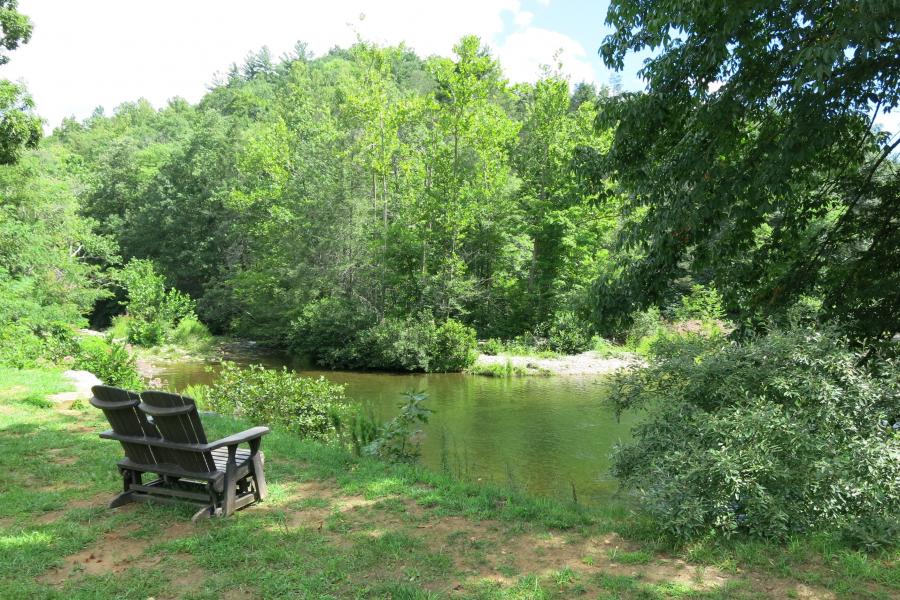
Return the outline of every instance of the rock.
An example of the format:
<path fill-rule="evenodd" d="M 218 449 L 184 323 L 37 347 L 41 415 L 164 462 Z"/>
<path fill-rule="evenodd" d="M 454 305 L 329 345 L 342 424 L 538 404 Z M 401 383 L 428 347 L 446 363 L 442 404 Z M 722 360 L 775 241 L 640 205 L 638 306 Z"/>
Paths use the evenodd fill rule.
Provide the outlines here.
<path fill-rule="evenodd" d="M 92 394 L 91 389 L 94 385 L 99 385 L 104 383 L 92 373 L 88 371 L 80 370 L 68 370 L 63 373 L 64 377 L 72 381 L 75 387 L 75 391 L 58 393 L 48 397 L 49 400 L 65 407 L 78 400 L 91 398 Z"/>

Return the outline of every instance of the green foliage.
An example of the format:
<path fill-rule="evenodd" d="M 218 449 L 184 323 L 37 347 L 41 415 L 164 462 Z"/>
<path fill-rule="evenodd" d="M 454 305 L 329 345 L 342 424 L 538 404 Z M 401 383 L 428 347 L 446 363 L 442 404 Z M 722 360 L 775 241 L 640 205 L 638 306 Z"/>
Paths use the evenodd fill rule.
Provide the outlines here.
<path fill-rule="evenodd" d="M 861 354 L 847 349 L 846 341 L 831 332 L 775 331 L 739 345 L 697 335 L 659 337 L 653 348 L 654 360 L 649 368 L 631 370 L 615 377 L 619 392 L 612 397 L 617 410 L 643 409 L 649 414 L 634 430 L 634 441 L 617 449 L 613 471 L 625 487 L 638 493 L 661 529 L 681 540 L 713 533 L 726 536 L 739 533 L 780 540 L 799 532 L 860 526 L 895 516 L 900 508 L 900 491 L 895 484 L 900 474 L 900 438 L 892 428 L 900 427 L 900 372 L 894 361 L 871 357 L 864 366 Z"/>
<path fill-rule="evenodd" d="M 374 440 L 362 448 L 362 454 L 375 457 L 392 462 L 402 462 L 413 463 L 418 459 L 420 452 L 419 448 L 422 431 L 414 428 L 428 423 L 429 418 L 433 411 L 424 406 L 427 395 L 421 392 L 408 392 L 404 394 L 406 401 L 400 405 L 400 413 L 395 417 L 381 426 Z"/>
<path fill-rule="evenodd" d="M 475 330 L 454 319 L 448 319 L 438 326 L 435 332 L 435 337 L 430 348 L 430 358 L 427 371 L 432 372 L 457 372 L 462 371 L 471 366 L 477 358 L 477 344 Z"/>
<path fill-rule="evenodd" d="M 127 327 L 128 341 L 142 346 L 153 346 L 162 343 L 168 335 L 170 330 L 178 326 L 184 319 L 191 318 L 196 323 L 194 316 L 195 303 L 191 298 L 174 288 L 166 289 L 165 278 L 157 272 L 153 261 L 142 259 L 132 259 L 117 275 L 117 279 L 126 291 L 128 298 L 125 304 L 128 316 Z"/>
<path fill-rule="evenodd" d="M 212 341 L 212 335 L 207 327 L 202 323 L 193 315 L 190 315 L 181 319 L 175 327 L 169 332 L 168 341 L 181 347 L 190 350 L 201 350 L 209 346 Z"/>
<path fill-rule="evenodd" d="M 323 441 L 335 440 L 338 433 L 350 414 L 342 385 L 332 384 L 322 377 L 314 378 L 300 376 L 284 368 L 280 370 L 264 368 L 261 364 L 241 367 L 229 362 L 224 362 L 217 381 L 205 391 L 204 405 L 211 410 L 226 415 L 235 415 L 257 424 L 264 424 L 288 431 L 301 437 Z"/>
<path fill-rule="evenodd" d="M 85 336 L 78 341 L 78 351 L 75 357 L 74 368 L 89 371 L 98 377 L 104 384 L 136 390 L 142 386 L 142 381 L 137 372 L 135 360 L 123 343 L 94 336 Z"/>
<path fill-rule="evenodd" d="M 460 371 L 472 364 L 477 357 L 475 331 L 451 318 L 439 325 L 426 313 L 410 318 L 387 318 L 366 327 L 366 317 L 344 303 L 332 300 L 324 300 L 306 306 L 300 318 L 294 321 L 290 339 L 292 350 L 308 355 L 320 365 L 336 368 L 348 368 L 429 372 Z"/>
<path fill-rule="evenodd" d="M 694 284 L 689 294 L 682 296 L 680 305 L 675 311 L 674 317 L 678 320 L 690 320 L 694 319 L 706 322 L 724 319 L 725 313 L 722 303 L 722 299 L 715 288 Z"/>
<path fill-rule="evenodd" d="M 728 308 L 754 329 L 764 328 L 769 316 L 779 317 L 802 296 L 822 297 L 825 319 L 841 322 L 856 341 L 888 339 L 900 329 L 900 269 L 896 251 L 900 244 L 899 165 L 895 151 L 900 141 L 875 126 L 875 114 L 898 109 L 900 82 L 896 75 L 896 5 L 891 2 L 871 3 L 871 10 L 860 10 L 855 0 L 814 3 L 793 1 L 705 2 L 686 3 L 676 0 L 612 0 L 606 19 L 612 30 L 599 50 L 607 66 L 621 71 L 629 54 L 652 51 L 639 74 L 647 81 L 646 92 L 621 94 L 605 100 L 598 127 L 616 126 L 611 147 L 586 161 L 609 202 L 623 206 L 632 224 L 624 229 L 613 276 L 598 278 L 594 301 L 597 317 L 610 324 L 638 308 L 668 303 L 675 283 L 688 276 L 714 281 Z"/>
<path fill-rule="evenodd" d="M 42 136 L 42 126 L 40 118 L 33 114 L 34 103 L 23 86 L 6 80 L 0 80 L 0 165 L 16 163 L 23 149 L 36 147 Z M 29 43 L 32 31 L 32 25 L 28 17 L 17 11 L 17 0 L 0 0 L 0 65 L 6 64 L 9 60 L 8 51 L 16 49 L 20 44 Z"/>
<path fill-rule="evenodd" d="M 504 351 L 504 345 L 501 340 L 494 338 L 490 338 L 479 345 L 479 350 L 484 354 L 492 356 L 499 355 Z"/>
<path fill-rule="evenodd" d="M 650 306 L 647 310 L 635 312 L 631 317 L 631 325 L 627 333 L 626 340 L 626 345 L 630 348 L 634 349 L 639 347 L 644 340 L 653 340 L 662 333 L 664 329 L 659 308 Z"/>
<path fill-rule="evenodd" d="M 547 329 L 547 346 L 553 351 L 563 354 L 578 354 L 591 348 L 591 337 L 588 324 L 582 321 L 575 313 L 568 311 L 563 311 L 555 314 L 553 320 Z"/>

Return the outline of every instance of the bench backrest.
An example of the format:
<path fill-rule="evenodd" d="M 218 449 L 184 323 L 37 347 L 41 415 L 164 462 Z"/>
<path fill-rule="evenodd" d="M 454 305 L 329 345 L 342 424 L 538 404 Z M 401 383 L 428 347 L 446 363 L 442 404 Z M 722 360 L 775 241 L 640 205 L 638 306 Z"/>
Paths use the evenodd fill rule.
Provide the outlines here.
<path fill-rule="evenodd" d="M 161 436 L 155 426 L 148 421 L 144 413 L 139 410 L 140 398 L 137 393 L 114 387 L 101 385 L 91 387 L 93 395 L 90 401 L 92 405 L 102 410 L 114 432 L 123 436 L 158 438 Z M 127 458 L 137 463 L 144 464 L 157 464 L 164 461 L 157 454 L 158 450 L 144 444 L 120 441 Z"/>
<path fill-rule="evenodd" d="M 194 400 L 190 397 L 168 392 L 154 391 L 141 392 L 140 410 L 152 417 L 155 425 L 163 439 L 171 443 L 188 445 L 207 444 L 207 439 Z M 171 461 L 186 471 L 209 473 L 217 470 L 211 452 L 200 452 L 188 449 L 183 450 L 169 447 L 167 453 Z"/>

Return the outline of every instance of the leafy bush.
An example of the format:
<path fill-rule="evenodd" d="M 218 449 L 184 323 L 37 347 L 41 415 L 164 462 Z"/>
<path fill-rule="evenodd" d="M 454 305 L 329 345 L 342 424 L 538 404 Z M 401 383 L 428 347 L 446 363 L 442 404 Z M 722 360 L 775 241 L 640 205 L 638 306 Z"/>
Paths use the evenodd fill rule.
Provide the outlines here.
<path fill-rule="evenodd" d="M 646 310 L 633 313 L 631 317 L 632 323 L 627 333 L 626 340 L 626 345 L 633 349 L 638 349 L 641 345 L 642 340 L 651 340 L 656 338 L 664 330 L 659 309 L 656 307 L 651 307 Z"/>
<path fill-rule="evenodd" d="M 796 532 L 880 522 L 900 513 L 900 438 L 892 429 L 900 419 L 900 373 L 895 362 L 871 357 L 863 368 L 858 354 L 833 332 L 775 331 L 740 345 L 698 335 L 662 335 L 653 346 L 654 361 L 648 368 L 631 370 L 616 377 L 619 393 L 612 398 L 618 410 L 641 408 L 649 414 L 634 430 L 634 441 L 616 449 L 613 471 L 625 487 L 638 493 L 661 528 L 676 538 L 685 539 L 712 532 L 723 535 L 741 532 L 756 536 L 782 539 Z"/>
<path fill-rule="evenodd" d="M 572 312 L 564 311 L 556 314 L 547 329 L 547 342 L 550 349 L 563 354 L 577 354 L 588 350 L 591 346 L 591 338 L 588 326 Z"/>
<path fill-rule="evenodd" d="M 423 405 L 428 396 L 421 392 L 408 392 L 404 394 L 406 402 L 400 406 L 400 413 L 396 417 L 379 427 L 373 441 L 362 448 L 362 454 L 376 457 L 393 462 L 415 462 L 420 454 L 419 443 L 422 431 L 415 428 L 420 424 L 427 424 L 432 411 Z"/>
<path fill-rule="evenodd" d="M 479 350 L 484 354 L 493 356 L 501 354 L 504 350 L 504 345 L 502 341 L 495 338 L 492 338 L 485 341 L 480 345 Z"/>
<path fill-rule="evenodd" d="M 207 327 L 194 316 L 192 315 L 182 319 L 175 328 L 170 331 L 167 340 L 184 348 L 195 349 L 201 349 L 207 347 L 212 340 L 212 335 Z"/>
<path fill-rule="evenodd" d="M 206 390 L 204 406 L 216 412 L 241 416 L 253 422 L 266 424 L 292 432 L 302 437 L 323 441 L 334 440 L 350 412 L 345 396 L 343 386 L 331 383 L 322 377 L 314 378 L 300 376 L 284 368 L 280 370 L 266 368 L 261 365 L 253 365 L 243 368 L 229 362 L 224 362 L 219 379 Z"/>
<path fill-rule="evenodd" d="M 374 322 L 374 317 L 348 302 L 332 298 L 326 298 L 305 305 L 299 316 L 292 322 L 288 340 L 289 347 L 294 352 L 308 356 L 318 365 L 333 368 L 340 367 L 355 368 L 362 359 L 355 354 L 357 349 L 355 345 L 359 332 L 369 327 Z"/>
<path fill-rule="evenodd" d="M 81 338 L 78 343 L 79 348 L 75 360 L 74 368 L 90 371 L 106 384 L 125 388 L 136 389 L 142 386 L 142 382 L 137 372 L 134 356 L 130 354 L 124 344 L 94 336 Z"/>
<path fill-rule="evenodd" d="M 74 356 L 79 348 L 72 326 L 61 322 L 52 322 L 39 325 L 25 320 L 0 326 L 0 364 L 17 368 L 31 368 L 45 364 L 59 364 L 67 357 Z"/>
<path fill-rule="evenodd" d="M 721 321 L 725 316 L 722 299 L 718 292 L 713 288 L 708 288 L 702 285 L 694 284 L 690 293 L 682 297 L 680 306 L 676 309 L 674 315 L 676 320 Z"/>
<path fill-rule="evenodd" d="M 129 319 L 127 323 L 127 333 L 128 341 L 142 346 L 154 346 L 163 342 L 168 331 L 176 326 L 184 319 L 190 317 L 194 318 L 195 304 L 190 297 L 173 288 L 167 290 L 164 277 L 156 271 L 153 261 L 142 259 L 133 259 L 117 274 L 117 279 L 127 293 L 128 299 L 125 304 Z"/>
<path fill-rule="evenodd" d="M 475 331 L 451 318 L 438 326 L 428 313 L 402 319 L 388 317 L 372 325 L 369 315 L 341 301 L 330 299 L 318 301 L 306 306 L 294 322 L 290 336 L 291 350 L 307 355 L 320 365 L 332 368 L 373 369 L 397 371 L 461 371 L 473 363 L 477 357 Z"/>
<path fill-rule="evenodd" d="M 430 362 L 428 370 L 432 372 L 456 372 L 464 370 L 474 364 L 477 358 L 477 344 L 475 330 L 453 319 L 448 319 L 437 328 L 433 343 L 430 349 Z"/>

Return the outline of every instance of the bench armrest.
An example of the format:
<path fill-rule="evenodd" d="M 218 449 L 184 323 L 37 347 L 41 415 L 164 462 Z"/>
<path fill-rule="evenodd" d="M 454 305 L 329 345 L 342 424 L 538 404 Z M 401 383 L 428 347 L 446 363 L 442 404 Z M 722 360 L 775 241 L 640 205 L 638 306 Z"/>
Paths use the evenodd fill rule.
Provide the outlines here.
<path fill-rule="evenodd" d="M 122 442 L 146 445 L 152 447 L 167 448 L 175 450 L 198 452 L 208 452 L 226 446 L 235 448 L 242 443 L 250 443 L 258 448 L 260 438 L 271 431 L 266 427 L 254 427 L 243 432 L 235 434 L 211 443 L 201 444 L 175 443 L 164 439 L 144 436 L 132 436 L 119 434 L 110 429 L 99 434 L 100 438 L 115 440 Z"/>
<path fill-rule="evenodd" d="M 268 427 L 254 427 L 244 431 L 221 439 L 205 445 L 209 451 L 228 446 L 235 446 L 242 443 L 247 443 L 253 440 L 256 440 L 271 432 Z"/>

